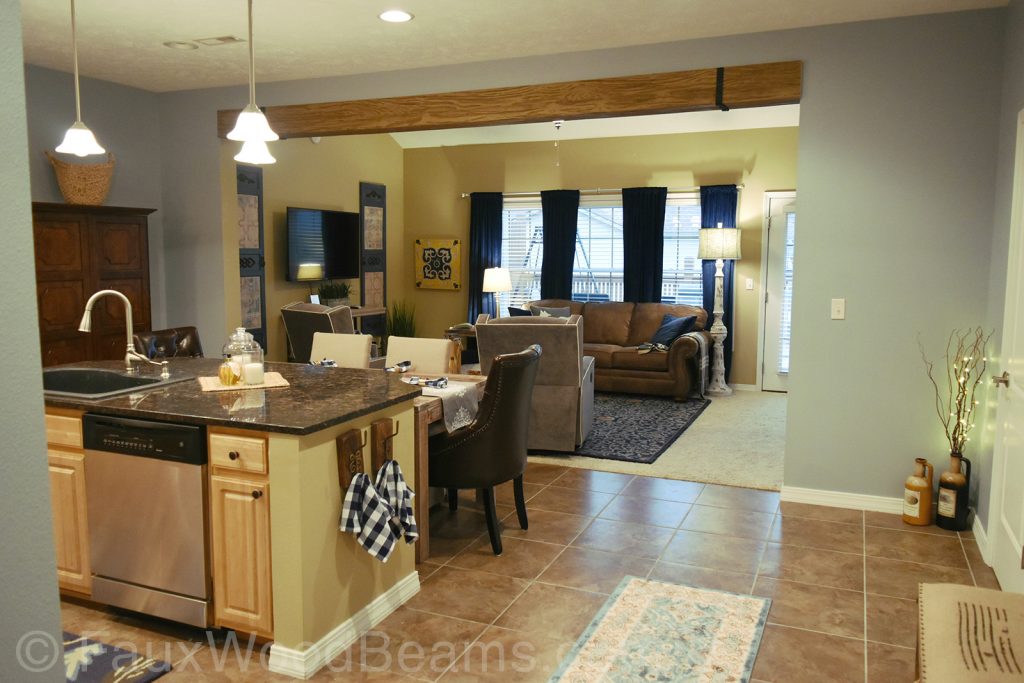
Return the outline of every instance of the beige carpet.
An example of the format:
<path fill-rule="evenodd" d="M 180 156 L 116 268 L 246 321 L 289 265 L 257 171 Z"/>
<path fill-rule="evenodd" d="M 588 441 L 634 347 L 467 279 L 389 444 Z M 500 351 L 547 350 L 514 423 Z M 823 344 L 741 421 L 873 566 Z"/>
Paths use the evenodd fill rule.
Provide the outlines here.
<path fill-rule="evenodd" d="M 783 478 L 783 461 L 785 441 L 786 395 L 753 391 L 737 391 L 732 396 L 712 398 L 711 404 L 696 420 L 653 464 L 643 464 L 576 456 L 529 456 L 529 461 L 557 464 L 571 467 L 772 490 L 780 490 Z"/>

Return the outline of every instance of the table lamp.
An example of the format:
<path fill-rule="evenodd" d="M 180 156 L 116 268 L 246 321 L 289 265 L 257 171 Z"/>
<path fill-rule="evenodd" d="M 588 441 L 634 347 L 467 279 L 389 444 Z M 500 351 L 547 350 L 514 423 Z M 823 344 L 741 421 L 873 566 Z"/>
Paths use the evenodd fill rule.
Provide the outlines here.
<path fill-rule="evenodd" d="M 716 264 L 714 306 L 714 321 L 710 329 L 710 334 L 713 340 L 712 371 L 707 393 L 711 395 L 730 395 L 732 391 L 725 381 L 724 344 L 728 332 L 723 320 L 724 260 L 737 260 L 741 259 L 740 230 L 736 228 L 723 228 L 722 223 L 718 223 L 718 227 L 699 230 L 699 246 L 698 257 L 703 260 L 715 260 Z"/>
<path fill-rule="evenodd" d="M 494 299 L 496 317 L 501 317 L 500 308 L 498 304 L 497 293 L 511 291 L 512 287 L 510 275 L 510 271 L 505 268 L 498 267 L 485 269 L 483 280 L 482 291 L 486 293 L 493 293 Z"/>

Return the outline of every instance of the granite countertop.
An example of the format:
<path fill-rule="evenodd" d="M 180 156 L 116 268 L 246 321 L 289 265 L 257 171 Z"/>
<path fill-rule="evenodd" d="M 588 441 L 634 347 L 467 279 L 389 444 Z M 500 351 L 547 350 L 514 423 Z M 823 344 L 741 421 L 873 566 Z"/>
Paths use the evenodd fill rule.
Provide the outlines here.
<path fill-rule="evenodd" d="M 308 434 L 413 399 L 421 394 L 421 389 L 402 382 L 397 375 L 376 369 L 329 368 L 289 363 L 266 363 L 266 370 L 280 373 L 291 385 L 283 388 L 203 392 L 198 381 L 194 379 L 173 383 L 160 388 L 98 400 L 87 400 L 63 397 L 45 397 L 47 407 L 73 408 L 100 414 L 125 416 L 190 424 L 212 425 L 300 435 Z M 172 379 L 184 375 L 193 377 L 217 375 L 221 359 L 171 358 L 168 366 Z M 91 361 L 57 366 L 61 368 L 90 367 L 124 371 L 124 361 Z M 156 366 L 139 364 L 139 375 L 158 377 L 161 369 Z"/>

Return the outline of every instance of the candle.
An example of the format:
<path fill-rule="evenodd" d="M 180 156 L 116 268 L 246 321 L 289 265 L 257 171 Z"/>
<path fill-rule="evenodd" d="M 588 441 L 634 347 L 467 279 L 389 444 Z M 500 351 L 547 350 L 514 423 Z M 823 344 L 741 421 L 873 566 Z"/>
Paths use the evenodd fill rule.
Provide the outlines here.
<path fill-rule="evenodd" d="M 248 363 L 243 366 L 243 374 L 245 383 L 252 385 L 261 384 L 264 382 L 264 367 L 262 363 Z"/>

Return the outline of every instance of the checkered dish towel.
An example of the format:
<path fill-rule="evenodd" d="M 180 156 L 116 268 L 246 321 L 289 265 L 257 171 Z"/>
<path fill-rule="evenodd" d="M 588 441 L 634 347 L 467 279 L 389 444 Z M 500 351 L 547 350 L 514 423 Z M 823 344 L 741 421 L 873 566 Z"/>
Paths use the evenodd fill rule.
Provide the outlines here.
<path fill-rule="evenodd" d="M 382 562 L 387 562 L 396 544 L 396 538 L 390 523 L 391 519 L 394 515 L 392 508 L 376 491 L 368 475 L 364 473 L 358 473 L 353 476 L 351 484 L 344 498 L 339 526 L 339 530 L 355 534 L 358 542 L 369 554 Z"/>
<path fill-rule="evenodd" d="M 698 371 L 699 380 L 694 390 L 698 397 L 704 398 L 708 384 L 709 374 L 709 364 L 708 341 L 705 335 L 701 332 L 691 332 L 683 335 L 682 336 L 694 339 L 698 347 L 698 354 L 696 360 Z"/>
<path fill-rule="evenodd" d="M 413 544 L 419 536 L 412 504 L 414 493 L 407 485 L 398 462 L 393 459 L 384 463 L 378 472 L 376 478 L 375 486 L 378 493 L 390 506 L 394 514 L 390 520 L 390 524 L 396 540 L 404 535 L 407 544 Z"/>

